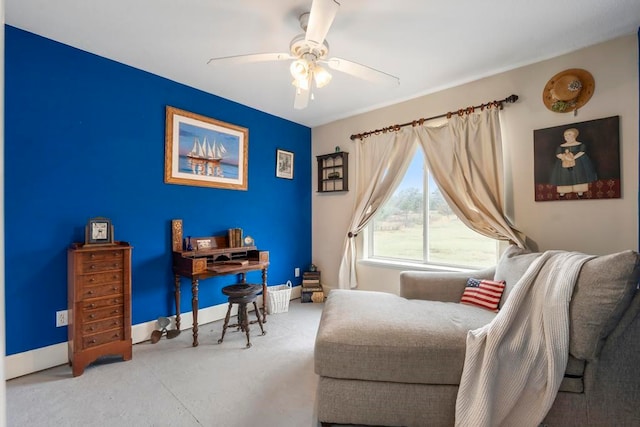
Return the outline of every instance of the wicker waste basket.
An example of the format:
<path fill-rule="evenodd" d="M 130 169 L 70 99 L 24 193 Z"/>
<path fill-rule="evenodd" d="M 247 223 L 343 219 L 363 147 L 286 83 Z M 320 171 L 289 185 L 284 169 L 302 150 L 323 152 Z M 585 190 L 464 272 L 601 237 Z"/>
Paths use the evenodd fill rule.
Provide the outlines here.
<path fill-rule="evenodd" d="M 291 297 L 292 285 L 291 281 L 287 281 L 287 283 L 283 285 L 272 286 L 268 288 L 267 300 L 268 302 L 268 310 L 269 314 L 283 313 L 288 311 L 290 298 Z"/>

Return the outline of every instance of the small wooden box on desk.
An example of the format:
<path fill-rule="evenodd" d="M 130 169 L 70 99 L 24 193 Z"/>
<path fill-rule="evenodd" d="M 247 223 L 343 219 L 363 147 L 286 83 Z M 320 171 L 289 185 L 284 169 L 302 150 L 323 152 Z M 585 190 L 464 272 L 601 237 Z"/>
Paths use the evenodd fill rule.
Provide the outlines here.
<path fill-rule="evenodd" d="M 86 245 L 74 242 L 68 250 L 68 307 L 69 311 L 68 342 L 69 360 L 74 377 L 82 374 L 86 366 L 105 355 L 121 355 L 124 360 L 130 360 L 132 356 L 131 319 L 131 246 L 125 242 L 117 242 L 112 244 L 98 245 Z"/>
<path fill-rule="evenodd" d="M 302 286 L 301 295 L 301 303 L 307 303 L 312 302 L 316 303 L 320 302 L 324 302 L 324 294 L 323 289 L 321 283 L 321 271 L 304 271 L 303 274 Z"/>

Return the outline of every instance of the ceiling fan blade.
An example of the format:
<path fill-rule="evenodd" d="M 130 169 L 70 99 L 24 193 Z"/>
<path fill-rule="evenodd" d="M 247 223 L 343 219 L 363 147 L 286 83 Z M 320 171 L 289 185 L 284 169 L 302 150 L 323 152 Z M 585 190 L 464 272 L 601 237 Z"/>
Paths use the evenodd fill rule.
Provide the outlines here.
<path fill-rule="evenodd" d="M 296 88 L 294 103 L 294 109 L 301 110 L 301 109 L 305 109 L 308 105 L 309 100 L 310 96 L 310 90 Z"/>
<path fill-rule="evenodd" d="M 351 61 L 339 58 L 331 58 L 326 61 L 318 61 L 321 62 L 326 62 L 329 67 L 335 70 L 349 74 L 359 78 L 378 83 L 383 83 L 399 85 L 400 81 L 398 77 L 392 75 L 376 69 Z"/>
<path fill-rule="evenodd" d="M 305 36 L 305 40 L 320 46 L 322 45 L 331 26 L 339 8 L 340 4 L 335 0 L 313 0 L 311 8 Z"/>
<path fill-rule="evenodd" d="M 248 54 L 231 56 L 212 58 L 206 63 L 209 64 L 213 62 L 219 63 L 232 64 L 241 64 L 257 62 L 277 61 L 293 59 L 295 58 L 288 53 L 261 53 L 259 54 Z"/>

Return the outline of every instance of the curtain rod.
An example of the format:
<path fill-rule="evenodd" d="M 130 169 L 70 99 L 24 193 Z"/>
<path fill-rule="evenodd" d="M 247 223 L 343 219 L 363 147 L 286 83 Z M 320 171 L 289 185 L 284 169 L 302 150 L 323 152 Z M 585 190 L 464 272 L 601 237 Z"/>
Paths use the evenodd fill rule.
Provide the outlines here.
<path fill-rule="evenodd" d="M 477 109 L 481 109 L 495 107 L 502 109 L 503 107 L 503 103 L 515 103 L 518 99 L 517 95 L 513 94 L 501 100 L 488 102 L 488 103 L 457 110 L 456 112 L 449 112 L 428 118 L 424 118 L 401 124 L 392 125 L 384 128 L 357 134 L 350 135 L 350 140 L 363 139 L 373 134 L 385 133 L 392 131 L 398 131 L 403 127 L 411 125 L 413 126 L 420 125 L 427 121 L 444 117 L 451 118 L 452 115 L 456 114 L 460 116 L 473 113 Z"/>

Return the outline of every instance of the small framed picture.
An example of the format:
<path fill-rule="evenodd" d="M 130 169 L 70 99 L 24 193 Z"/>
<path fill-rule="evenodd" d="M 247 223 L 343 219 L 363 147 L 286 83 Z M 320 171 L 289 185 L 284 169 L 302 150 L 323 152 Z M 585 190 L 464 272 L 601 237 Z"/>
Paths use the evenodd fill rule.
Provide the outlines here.
<path fill-rule="evenodd" d="M 198 250 L 206 250 L 211 249 L 211 240 L 209 239 L 205 239 L 203 240 L 197 240 L 196 242 L 196 246 Z"/>
<path fill-rule="evenodd" d="M 85 228 L 85 244 L 91 245 L 102 244 L 114 244 L 113 227 L 110 219 L 102 217 L 96 217 L 94 218 L 90 218 Z"/>
<path fill-rule="evenodd" d="M 289 179 L 293 179 L 294 163 L 294 153 L 286 150 L 277 149 L 276 160 L 276 177 Z"/>

